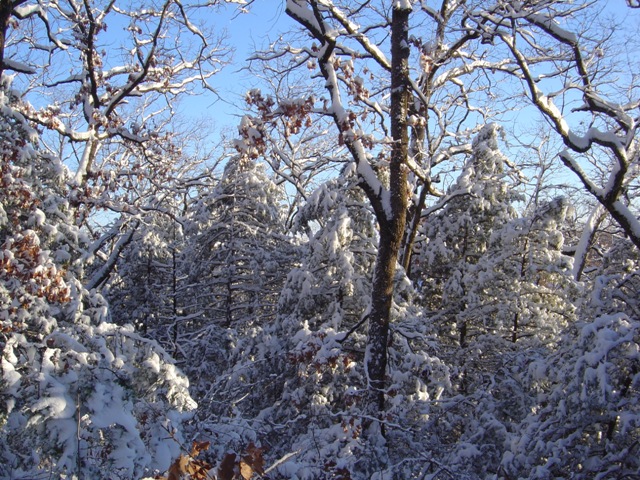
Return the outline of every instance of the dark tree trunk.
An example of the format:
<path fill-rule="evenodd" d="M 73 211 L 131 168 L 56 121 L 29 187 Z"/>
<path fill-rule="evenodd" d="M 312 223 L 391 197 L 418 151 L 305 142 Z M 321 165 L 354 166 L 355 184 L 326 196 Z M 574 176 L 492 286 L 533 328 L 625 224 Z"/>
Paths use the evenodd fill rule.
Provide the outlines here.
<path fill-rule="evenodd" d="M 409 90 L 409 68 L 408 63 L 410 50 L 408 40 L 410 8 L 403 8 L 403 2 L 397 2 L 393 9 L 392 17 L 391 48 L 391 134 L 394 142 L 391 153 L 389 189 L 390 199 L 390 211 L 376 212 L 380 230 L 379 244 L 373 281 L 371 312 L 369 318 L 369 331 L 366 368 L 370 384 L 371 399 L 378 412 L 384 410 L 386 383 L 387 355 L 394 275 L 405 227 L 408 201 L 407 171 L 406 166 L 408 151 L 408 134 L 407 125 Z"/>
<path fill-rule="evenodd" d="M 0 78 L 4 70 L 4 55 L 6 40 L 6 36 L 8 28 L 9 22 L 13 9 L 13 2 L 8 0 L 0 0 Z"/>
<path fill-rule="evenodd" d="M 407 182 L 407 160 L 409 148 L 408 125 L 408 109 L 410 94 L 409 69 L 409 17 L 412 11 L 410 2 L 400 0 L 394 3 L 391 22 L 391 64 L 380 58 L 376 60 L 382 68 L 390 72 L 390 132 L 393 142 L 389 164 L 389 185 L 387 191 L 384 185 L 372 183 L 369 175 L 373 172 L 360 142 L 355 135 L 341 135 L 350 128 L 350 120 L 344 114 L 333 64 L 336 41 L 323 19 L 326 9 L 314 1 L 308 1 L 309 11 L 294 2 L 287 6 L 287 14 L 304 26 L 321 45 L 317 48 L 319 68 L 325 80 L 332 104 L 332 115 L 342 139 L 352 155 L 361 176 L 360 184 L 373 208 L 379 227 L 379 242 L 373 279 L 371 309 L 369 315 L 369 326 L 365 366 L 368 379 L 369 398 L 368 407 L 373 416 L 384 410 L 385 396 L 387 384 L 386 377 L 390 319 L 395 273 L 406 224 L 409 194 Z"/>

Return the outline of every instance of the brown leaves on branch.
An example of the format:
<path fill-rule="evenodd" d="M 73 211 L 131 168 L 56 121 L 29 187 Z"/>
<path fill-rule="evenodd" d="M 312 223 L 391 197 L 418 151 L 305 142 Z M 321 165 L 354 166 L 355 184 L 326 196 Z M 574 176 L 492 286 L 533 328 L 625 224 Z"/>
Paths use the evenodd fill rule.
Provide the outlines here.
<path fill-rule="evenodd" d="M 239 457 L 236 453 L 232 452 L 227 453 L 218 466 L 217 475 L 213 474 L 213 467 L 206 461 L 196 458 L 203 452 L 209 449 L 210 443 L 194 441 L 190 452 L 177 458 L 168 470 L 166 477 L 156 477 L 157 480 L 212 480 L 216 478 L 220 480 L 248 480 L 265 474 L 264 467 L 263 448 L 257 447 L 251 442 L 247 447 L 243 455 Z"/>
<path fill-rule="evenodd" d="M 287 99 L 276 105 L 276 101 L 270 96 L 263 96 L 259 89 L 253 89 L 247 93 L 245 99 L 246 103 L 257 111 L 257 115 L 244 115 L 238 127 L 240 137 L 234 141 L 234 147 L 241 155 L 253 159 L 265 155 L 267 150 L 268 130 L 275 127 L 277 121 L 282 122 L 285 137 L 298 134 L 303 126 L 309 128 L 312 124 L 310 114 L 313 110 L 315 101 L 313 96 L 305 98 Z"/>
<path fill-rule="evenodd" d="M 285 129 L 284 133 L 286 137 L 299 133 L 302 126 L 311 127 L 311 122 L 310 113 L 313 111 L 315 100 L 314 96 L 295 98 L 289 98 L 281 100 L 277 105 L 275 100 L 270 96 L 264 96 L 259 89 L 253 89 L 247 93 L 245 99 L 248 105 L 256 108 L 261 121 L 266 124 L 278 118 L 283 120 Z"/>
<path fill-rule="evenodd" d="M 28 168 L 16 165 L 16 161 L 22 153 L 15 145 L 13 150 L 6 150 L 0 159 L 0 203 L 3 213 L 6 217 L 5 224 L 0 226 L 0 280 L 8 288 L 9 296 L 12 300 L 10 314 L 15 315 L 18 309 L 29 309 L 34 297 L 43 298 L 52 303 L 64 303 L 69 301 L 70 290 L 64 279 L 65 275 L 64 269 L 55 264 L 48 251 L 42 248 L 40 236 L 38 232 L 46 220 L 44 213 L 39 209 L 41 201 L 33 191 L 33 187 L 26 179 Z"/>
<path fill-rule="evenodd" d="M 38 237 L 34 231 L 28 230 L 6 240 L 2 246 L 2 252 L 0 252 L 0 278 L 7 279 L 13 278 L 19 281 L 31 295 L 44 298 L 51 302 L 59 302 L 63 303 L 69 301 L 69 289 L 64 280 L 64 272 L 58 269 L 51 261 L 43 260 L 45 254 L 41 249 Z"/>
<path fill-rule="evenodd" d="M 264 475 L 264 462 L 263 455 L 264 449 L 257 447 L 251 442 L 247 447 L 243 456 L 238 459 L 237 455 L 233 452 L 227 453 L 220 464 L 218 471 L 218 478 L 221 480 L 249 480 L 256 475 Z"/>
<path fill-rule="evenodd" d="M 279 110 L 284 120 L 285 132 L 284 131 L 286 137 L 299 133 L 303 125 L 308 128 L 312 125 L 310 113 L 313 109 L 314 103 L 314 97 L 307 97 L 309 98 L 289 99 L 279 104 Z"/>

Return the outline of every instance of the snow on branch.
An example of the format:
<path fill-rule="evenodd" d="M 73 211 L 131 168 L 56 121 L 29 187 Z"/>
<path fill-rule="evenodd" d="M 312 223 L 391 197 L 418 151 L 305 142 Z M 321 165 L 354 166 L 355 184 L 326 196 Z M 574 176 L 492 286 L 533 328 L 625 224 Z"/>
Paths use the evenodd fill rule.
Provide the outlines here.
<path fill-rule="evenodd" d="M 305 8 L 307 2 L 296 0 L 286 0 L 286 13 L 310 31 L 317 39 L 323 39 L 323 31 L 312 10 Z"/>
<path fill-rule="evenodd" d="M 558 26 L 556 20 L 547 15 L 525 12 L 510 13 L 514 18 L 523 19 L 539 29 L 561 44 L 569 47 L 569 51 L 565 53 L 564 61 L 579 74 L 580 82 L 578 86 L 573 85 L 569 88 L 578 88 L 583 97 L 584 104 L 573 111 L 590 112 L 595 118 L 599 113 L 606 118 L 600 118 L 601 124 L 608 125 L 613 121 L 618 126 L 604 131 L 593 125 L 583 134 L 578 134 L 570 127 L 564 114 L 554 103 L 550 95 L 546 95 L 538 85 L 538 79 L 533 75 L 530 66 L 531 60 L 516 44 L 519 30 L 504 31 L 496 29 L 496 37 L 501 39 L 509 49 L 519 67 L 521 77 L 525 84 L 532 102 L 549 122 L 568 148 L 559 155 L 565 165 L 576 175 L 587 191 L 603 205 L 640 249 L 640 223 L 634 214 L 619 200 L 633 159 L 635 155 L 631 150 L 637 130 L 637 122 L 627 113 L 622 105 L 607 101 L 601 98 L 592 82 L 593 75 L 584 59 L 577 35 Z M 606 183 L 600 188 L 589 176 L 572 156 L 570 152 L 585 153 L 592 150 L 595 143 L 609 151 L 613 160 Z"/>
<path fill-rule="evenodd" d="M 329 4 L 328 7 L 333 17 L 344 27 L 348 34 L 358 42 L 371 56 L 381 67 L 388 71 L 391 71 L 391 62 L 386 57 L 384 53 L 364 34 L 360 31 L 360 27 L 356 24 L 350 21 L 345 13 L 337 8 L 333 4 Z"/>
<path fill-rule="evenodd" d="M 36 73 L 36 70 L 30 66 L 20 62 L 15 61 L 11 59 L 5 58 L 2 62 L 2 69 L 7 70 L 15 71 L 15 72 L 27 74 L 31 75 Z"/>

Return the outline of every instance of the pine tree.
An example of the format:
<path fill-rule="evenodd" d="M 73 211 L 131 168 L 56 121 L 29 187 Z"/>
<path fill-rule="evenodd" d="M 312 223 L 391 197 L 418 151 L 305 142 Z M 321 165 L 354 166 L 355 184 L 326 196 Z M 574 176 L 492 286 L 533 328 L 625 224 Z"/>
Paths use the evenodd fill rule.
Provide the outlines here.
<path fill-rule="evenodd" d="M 239 156 L 230 159 L 219 182 L 209 192 L 202 191 L 189 220 L 195 231 L 188 230 L 182 257 L 185 287 L 181 292 L 184 314 L 187 319 L 180 327 L 181 357 L 194 383 L 194 390 L 206 405 L 213 400 L 210 388 L 218 373 L 237 360 L 250 354 L 255 337 L 274 322 L 279 294 L 292 259 L 292 242 L 284 227 L 283 192 L 266 174 L 262 165 L 254 159 Z"/>
<path fill-rule="evenodd" d="M 112 321 L 119 324 L 133 324 L 139 332 L 157 341 L 175 356 L 178 348 L 177 337 L 182 317 L 183 290 L 181 252 L 183 237 L 182 227 L 175 215 L 169 216 L 162 212 L 151 212 L 146 214 L 131 236 L 129 243 L 120 255 L 117 266 L 111 274 L 103 289 L 110 306 L 110 313 Z"/>
<path fill-rule="evenodd" d="M 596 251 L 583 282 L 582 303 L 578 305 L 576 320 L 565 330 L 557 349 L 546 358 L 538 359 L 529 371 L 529 380 L 538 392 L 539 407 L 524 419 L 518 436 L 514 438 L 512 454 L 504 457 L 503 469 L 511 476 L 527 475 L 531 478 L 565 477 L 571 475 L 577 478 L 622 478 L 635 475 L 640 467 L 635 453 L 640 436 L 639 413 L 640 396 L 639 380 L 640 323 L 638 313 L 638 254 L 629 240 L 601 231 L 596 242 Z"/>
<path fill-rule="evenodd" d="M 561 197 L 542 205 L 532 216 L 513 220 L 494 233 L 490 247 L 483 262 L 477 265 L 468 280 L 470 287 L 468 307 L 464 316 L 471 325 L 474 318 L 481 318 L 483 323 L 481 329 L 499 334 L 513 342 L 531 340 L 552 345 L 558 340 L 561 333 L 575 320 L 579 289 L 571 273 L 572 259 L 563 253 L 564 239 L 562 229 L 570 206 L 565 198 Z"/>
<path fill-rule="evenodd" d="M 518 430 L 519 422 L 523 421 L 535 404 L 537 387 L 525 380 L 529 368 L 556 348 L 564 331 L 576 318 L 576 304 L 579 292 L 571 273 L 571 260 L 562 253 L 563 237 L 561 229 L 568 211 L 568 204 L 563 198 L 546 204 L 530 217 L 518 218 L 512 205 L 519 198 L 512 184 L 507 181 L 509 162 L 498 150 L 498 126 L 485 126 L 473 142 L 473 153 L 461 175 L 442 202 L 428 218 L 424 228 L 425 242 L 416 259 L 420 262 L 416 271 L 424 275 L 423 300 L 431 311 L 427 316 L 439 344 L 438 352 L 451 370 L 450 378 L 453 396 L 434 407 L 432 420 L 427 423 L 433 455 L 450 467 L 460 479 L 498 475 L 501 460 Z"/>
<path fill-rule="evenodd" d="M 468 292 L 466 279 L 488 250 L 492 234 L 515 216 L 512 202 L 518 198 L 511 185 L 506 181 L 508 160 L 499 150 L 498 141 L 501 128 L 495 124 L 488 124 L 478 133 L 472 144 L 472 154 L 459 177 L 446 196 L 432 209 L 423 226 L 423 241 L 415 258 L 413 270 L 423 293 L 425 305 L 436 313 L 437 321 L 444 324 L 445 337 L 454 334 L 462 346 L 467 340 L 468 325 L 459 316 L 465 311 Z"/>
<path fill-rule="evenodd" d="M 639 369 L 640 321 L 623 313 L 599 315 L 595 318 L 587 315 L 570 328 L 556 352 L 535 362 L 529 370 L 529 380 L 537 390 L 537 407 L 524 419 L 512 441 L 512 450 L 503 458 L 502 467 L 506 475 L 533 479 L 554 478 L 614 478 L 635 477 L 640 467 L 636 452 L 640 434 L 639 415 L 640 391 L 638 387 Z"/>
<path fill-rule="evenodd" d="M 15 108 L 20 99 L 6 81 L 0 88 L 0 239 L 0 356 L 0 476 L 7 478 L 39 478 L 43 476 L 70 476 L 88 478 L 138 478 L 148 471 L 167 468 L 170 457 L 179 454 L 185 413 L 196 407 L 188 392 L 188 382 L 158 345 L 136 334 L 131 327 L 121 327 L 107 322 L 108 305 L 99 293 L 85 289 L 82 284 L 86 254 L 91 237 L 75 226 L 66 190 L 69 178 L 57 158 L 41 153 L 36 133 Z"/>

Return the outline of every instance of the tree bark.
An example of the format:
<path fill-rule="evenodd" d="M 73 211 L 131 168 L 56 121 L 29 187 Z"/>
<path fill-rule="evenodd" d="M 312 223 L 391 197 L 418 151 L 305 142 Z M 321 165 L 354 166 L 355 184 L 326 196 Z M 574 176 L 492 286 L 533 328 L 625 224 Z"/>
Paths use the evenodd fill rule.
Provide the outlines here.
<path fill-rule="evenodd" d="M 6 36 L 8 28 L 9 22 L 13 9 L 13 2 L 6 0 L 0 0 L 0 78 L 4 70 L 4 54 L 6 42 Z"/>
<path fill-rule="evenodd" d="M 367 350 L 367 370 L 372 405 L 380 412 L 384 410 L 386 383 L 387 356 L 394 276 L 400 247 L 405 229 L 408 200 L 407 172 L 408 138 L 407 122 L 409 93 L 409 45 L 408 41 L 409 19 L 411 9 L 408 2 L 396 2 L 393 9 L 391 35 L 391 122 L 390 131 L 393 141 L 390 163 L 389 197 L 390 207 L 389 212 L 377 212 L 380 234 L 376 264 L 373 281 L 371 310 L 369 317 L 369 332 Z"/>

